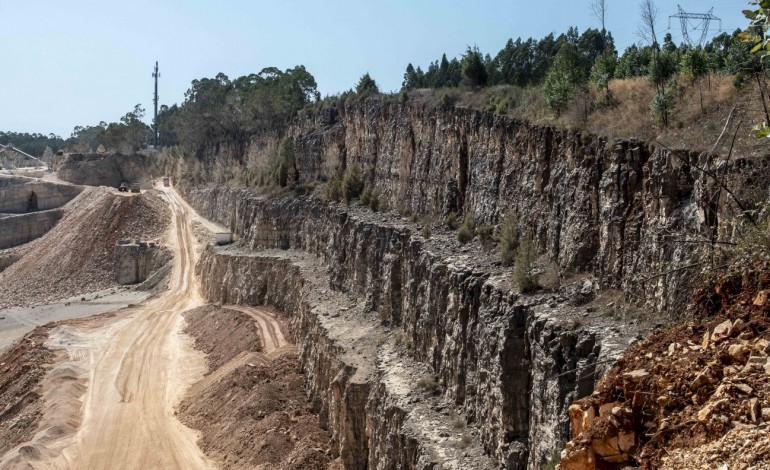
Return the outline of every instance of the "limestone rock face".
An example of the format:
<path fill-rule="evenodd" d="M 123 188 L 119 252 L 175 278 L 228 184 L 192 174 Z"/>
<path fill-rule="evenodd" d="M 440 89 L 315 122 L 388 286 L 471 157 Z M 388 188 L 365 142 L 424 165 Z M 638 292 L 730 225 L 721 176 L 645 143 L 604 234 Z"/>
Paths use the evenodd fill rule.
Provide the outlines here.
<path fill-rule="evenodd" d="M 58 208 L 64 205 L 80 193 L 83 188 L 76 186 L 36 181 L 23 178 L 6 178 L 0 177 L 0 213 L 11 214 L 21 214 Z"/>
<path fill-rule="evenodd" d="M 159 246 L 152 242 L 125 240 L 118 243 L 115 247 L 115 260 L 117 283 L 121 285 L 137 284 L 143 282 L 164 263 L 165 257 L 161 256 L 161 251 Z"/>
<path fill-rule="evenodd" d="M 511 292 L 506 268 L 492 265 L 474 267 L 473 260 L 451 255 L 455 251 L 414 234 L 414 227 L 359 210 L 324 205 L 312 199 L 282 199 L 266 201 L 238 191 L 216 190 L 192 191 L 187 198 L 199 212 L 235 229 L 242 250 L 256 254 L 244 260 L 217 254 L 221 251 L 206 251 L 199 267 L 206 298 L 225 303 L 272 303 L 291 315 L 302 314 L 290 320 L 308 379 L 310 396 L 316 401 L 344 460 L 356 463 L 364 455 L 373 462 L 425 462 L 428 469 L 431 444 L 424 429 L 413 430 L 410 400 L 400 402 L 382 382 L 394 372 L 378 363 L 375 367 L 347 359 L 338 351 L 350 351 L 352 346 L 334 338 L 329 326 L 318 320 L 329 301 L 309 302 L 305 276 L 322 276 L 321 288 L 353 299 L 361 312 L 344 323 L 349 331 L 368 331 L 362 319 L 376 317 L 390 335 L 402 335 L 408 357 L 435 376 L 444 398 L 457 407 L 464 421 L 473 425 L 472 441 L 478 441 L 483 451 L 503 468 L 539 468 L 570 435 L 567 407 L 575 399 L 590 393 L 599 374 L 595 363 L 628 343 L 610 345 L 613 335 L 566 326 L 558 320 L 574 310 L 566 300 L 547 296 L 521 297 Z M 261 254 L 262 249 L 307 253 L 322 267 L 321 274 L 285 275 L 299 269 Z M 367 421 L 357 421 L 350 409 L 361 410 Z M 382 351 L 375 348 L 367 357 L 382 357 Z M 391 468 L 383 463 L 374 468 Z M 379 371 L 368 375 L 363 370 Z"/>
<path fill-rule="evenodd" d="M 54 209 L 52 210 L 24 214 L 0 216 L 0 249 L 10 248 L 16 246 L 26 243 L 40 237 L 48 232 L 63 216 L 63 209 Z"/>
<path fill-rule="evenodd" d="M 150 189 L 151 185 L 144 156 L 138 155 L 108 154 L 67 154 L 56 162 L 54 168 L 62 180 L 81 185 L 118 187 L 123 182 L 131 183 L 135 182 L 140 183 L 141 189 Z"/>
<path fill-rule="evenodd" d="M 444 439 L 415 424 L 414 414 L 428 412 L 398 385 L 398 367 L 386 368 L 384 347 L 364 348 L 349 337 L 353 331 L 399 335 L 413 370 L 429 368 L 444 399 L 454 405 L 469 428 L 470 449 L 479 445 L 498 467 L 535 469 L 550 461 L 559 443 L 570 439 L 569 404 L 591 393 L 606 361 L 625 348 L 635 333 L 631 324 L 613 328 L 565 322 L 583 313 L 563 290 L 541 295 L 521 296 L 512 292 L 509 270 L 494 261 L 494 254 L 457 245 L 452 236 L 423 238 L 418 227 L 404 219 L 304 197 L 263 200 L 243 190 L 212 188 L 188 191 L 186 198 L 201 214 L 230 228 L 243 250 L 279 250 L 311 256 L 319 270 L 303 272 L 301 265 L 274 260 L 246 261 L 208 251 L 200 265 L 207 297 L 225 302 L 273 303 L 300 319 L 291 321 L 309 381 L 309 390 L 332 434 L 341 459 L 355 468 L 367 458 L 371 468 L 431 468 L 438 441 Z M 698 262 L 704 259 L 704 244 L 671 242 L 709 237 L 728 228 L 724 221 L 734 209 L 730 200 L 695 167 L 717 168 L 730 178 L 754 164 L 742 158 L 726 167 L 716 158 L 687 151 L 669 150 L 633 140 L 611 143 L 594 136 L 557 130 L 469 109 L 446 109 L 416 102 L 399 103 L 373 100 L 299 116 L 287 133 L 295 141 L 295 174 L 299 183 L 324 180 L 355 164 L 367 186 L 378 191 L 381 205 L 439 220 L 450 213 L 471 214 L 476 223 L 498 223 L 504 214 L 512 212 L 559 271 L 588 274 L 587 295 L 594 289 L 619 289 L 635 304 L 670 313 L 690 298 Z M 312 300 L 307 290 L 308 276 L 320 279 L 322 289 L 355 303 L 354 309 L 330 314 L 323 299 Z M 614 447 L 627 447 L 635 437 L 618 434 Z M 331 319 L 345 318 L 348 337 L 339 331 Z M 386 330 L 371 329 L 362 318 L 376 318 Z M 584 461 L 596 462 L 597 451 L 592 448 L 581 455 Z M 582 416 L 580 426 L 588 427 L 593 416 Z M 751 184 L 765 187 L 760 174 Z"/>
<path fill-rule="evenodd" d="M 610 142 L 595 136 L 573 132 L 565 132 L 490 113 L 460 108 L 446 109 L 416 102 L 401 103 L 373 101 L 301 115 L 287 133 L 295 139 L 296 169 L 300 181 L 324 180 L 352 165 L 359 165 L 365 183 L 378 191 L 381 203 L 438 219 L 451 212 L 471 213 L 477 223 L 498 223 L 506 212 L 514 212 L 521 226 L 529 227 L 537 242 L 563 270 L 592 271 L 598 278 L 602 288 L 621 288 L 631 299 L 665 311 L 690 300 L 692 271 L 678 269 L 699 261 L 703 245 L 670 242 L 730 230 L 724 219 L 735 212 L 730 198 L 696 168 L 719 168 L 733 187 L 764 191 L 770 179 L 751 159 L 738 158 L 727 167 L 714 157 L 681 150 L 672 151 L 639 141 Z"/>

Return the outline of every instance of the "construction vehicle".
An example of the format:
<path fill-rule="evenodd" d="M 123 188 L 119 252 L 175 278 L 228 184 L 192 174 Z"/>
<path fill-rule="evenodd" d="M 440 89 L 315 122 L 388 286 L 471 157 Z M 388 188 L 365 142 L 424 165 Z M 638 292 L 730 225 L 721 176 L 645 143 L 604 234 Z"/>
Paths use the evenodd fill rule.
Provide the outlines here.
<path fill-rule="evenodd" d="M 122 192 L 127 192 L 128 190 L 128 186 L 126 182 L 121 182 L 118 188 L 119 191 Z"/>
<path fill-rule="evenodd" d="M 162 182 L 164 187 L 169 187 L 170 185 L 169 177 L 163 177 Z"/>
<path fill-rule="evenodd" d="M 131 183 L 130 188 L 130 192 L 133 193 L 140 193 L 140 184 L 137 182 L 133 182 L 135 183 Z"/>

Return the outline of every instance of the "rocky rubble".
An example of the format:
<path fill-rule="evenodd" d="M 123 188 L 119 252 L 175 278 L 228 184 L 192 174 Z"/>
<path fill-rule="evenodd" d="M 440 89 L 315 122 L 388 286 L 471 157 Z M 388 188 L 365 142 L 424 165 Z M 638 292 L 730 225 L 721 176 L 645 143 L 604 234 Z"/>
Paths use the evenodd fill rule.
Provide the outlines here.
<path fill-rule="evenodd" d="M 656 333 L 647 340 L 631 348 L 599 385 L 594 393 L 571 406 L 569 410 L 573 438 L 563 453 L 560 468 L 567 470 L 590 470 L 616 464 L 647 468 L 768 468 L 770 455 L 767 433 L 770 421 L 770 323 L 767 319 L 770 275 L 753 273 L 742 280 L 733 278 L 722 282 L 714 289 L 716 296 L 702 290 L 695 299 L 709 304 L 702 307 L 712 309 L 718 299 L 717 318 L 706 323 L 685 325 Z"/>
<path fill-rule="evenodd" d="M 0 410 L 0 457 L 15 446 L 24 441 L 37 429 L 37 425 L 42 417 L 42 407 L 39 400 L 42 395 L 40 384 L 46 374 L 46 370 L 54 360 L 55 353 L 43 346 L 48 334 L 50 326 L 38 328 L 27 335 L 24 339 L 0 354 L 0 402 L 4 405 Z"/>

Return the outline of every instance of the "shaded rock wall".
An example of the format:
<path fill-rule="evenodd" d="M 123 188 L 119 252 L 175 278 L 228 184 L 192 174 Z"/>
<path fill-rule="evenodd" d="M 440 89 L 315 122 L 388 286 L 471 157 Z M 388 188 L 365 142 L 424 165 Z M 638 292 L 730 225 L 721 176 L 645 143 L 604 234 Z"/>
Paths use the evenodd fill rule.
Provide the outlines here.
<path fill-rule="evenodd" d="M 64 213 L 62 209 L 55 209 L 53 210 L 0 217 L 0 249 L 8 248 L 20 245 L 28 242 L 40 237 L 48 232 L 62 217 Z"/>
<path fill-rule="evenodd" d="M 632 299 L 658 309 L 672 311 L 689 297 L 691 270 L 644 279 L 700 260 L 704 246 L 676 241 L 684 239 L 707 239 L 716 231 L 726 231 L 725 217 L 732 214 L 733 203 L 696 167 L 717 169 L 734 189 L 762 190 L 770 181 L 770 174 L 764 170 L 770 162 L 770 156 L 757 160 L 734 156 L 729 166 L 713 157 L 683 150 L 671 150 L 637 141 L 610 142 L 587 133 L 563 132 L 498 115 L 467 109 L 448 109 L 413 102 L 401 103 L 374 99 L 341 109 L 334 108 L 301 116 L 287 133 L 295 139 L 297 173 L 301 180 L 322 180 L 353 164 L 359 165 L 368 185 L 378 188 L 381 200 L 393 208 L 401 208 L 438 218 L 451 211 L 472 213 L 477 222 L 498 222 L 508 210 L 517 216 L 520 226 L 535 237 L 538 245 L 565 271 L 590 271 L 598 276 L 604 288 L 621 288 Z"/>
<path fill-rule="evenodd" d="M 115 262 L 117 283 L 121 285 L 126 285 L 142 283 L 153 273 L 163 265 L 167 260 L 167 256 L 160 255 L 162 252 L 161 247 L 153 242 L 137 241 L 126 241 L 117 243 L 114 249 L 115 253 Z"/>
<path fill-rule="evenodd" d="M 32 182 L 27 179 L 16 178 L 16 182 L 21 184 L 12 184 L 5 186 L 0 186 L 0 213 L 16 214 L 53 209 L 61 207 L 70 201 L 82 191 L 81 187 L 76 186 L 43 182 Z"/>
<path fill-rule="evenodd" d="M 367 185 L 377 188 L 385 205 L 438 219 L 452 212 L 473 214 L 476 222 L 496 223 L 509 210 L 517 216 L 521 233 L 532 233 L 540 250 L 548 254 L 563 273 L 592 272 L 602 288 L 621 288 L 630 301 L 670 313 L 689 298 L 696 268 L 687 267 L 704 259 L 707 245 L 696 242 L 727 232 L 726 220 L 733 212 L 732 203 L 699 168 L 716 168 L 732 182 L 752 190 L 765 184 L 768 177 L 759 167 L 769 162 L 737 158 L 729 166 L 710 156 L 661 148 L 634 141 L 610 143 L 594 136 L 564 132 L 482 112 L 374 100 L 348 108 L 301 116 L 287 133 L 295 139 L 295 169 L 300 181 L 322 180 L 352 165 L 359 165 Z M 358 209 L 321 203 L 311 198 L 289 198 L 265 201 L 241 190 L 214 188 L 191 191 L 185 196 L 200 213 L 231 228 L 246 248 L 296 250 L 313 254 L 328 271 L 328 288 L 362 299 L 362 313 L 370 312 L 390 328 L 405 333 L 412 359 L 431 368 L 440 380 L 444 396 L 461 408 L 466 421 L 478 427 L 478 439 L 487 454 L 505 468 L 539 468 L 570 435 L 566 409 L 573 400 L 590 393 L 600 373 L 595 365 L 627 346 L 605 328 L 576 328 L 561 321 L 575 313 L 561 299 L 520 297 L 511 293 L 506 269 L 493 263 L 495 254 L 461 255 L 460 248 L 421 238 L 412 224 Z M 402 456 L 414 454 L 405 436 L 407 414 L 389 406 L 390 399 L 375 399 L 383 384 L 379 377 L 369 387 L 369 415 L 390 414 L 394 431 L 384 434 L 374 426 L 369 436 L 400 435 L 405 438 L 386 445 L 381 438 L 348 448 L 382 456 L 390 445 Z M 344 361 L 332 364 L 314 345 L 330 341 L 322 328 L 293 324 L 298 341 L 307 343 L 303 362 L 350 372 Z M 341 426 L 338 414 L 346 405 L 328 377 L 312 384 L 310 392 L 329 413 L 329 427 Z M 253 272 L 243 280 L 204 268 L 230 299 L 242 299 Z M 247 301 L 280 302 L 281 276 L 257 282 L 263 293 Z M 337 441 L 360 439 L 358 429 L 336 430 Z"/>
<path fill-rule="evenodd" d="M 131 183 L 138 182 L 142 189 L 151 189 L 151 183 L 147 169 L 147 165 L 144 157 L 140 155 L 106 154 L 67 154 L 62 157 L 57 157 L 54 167 L 58 175 L 62 180 L 77 184 L 93 186 L 106 186 L 117 187 L 123 182 Z"/>

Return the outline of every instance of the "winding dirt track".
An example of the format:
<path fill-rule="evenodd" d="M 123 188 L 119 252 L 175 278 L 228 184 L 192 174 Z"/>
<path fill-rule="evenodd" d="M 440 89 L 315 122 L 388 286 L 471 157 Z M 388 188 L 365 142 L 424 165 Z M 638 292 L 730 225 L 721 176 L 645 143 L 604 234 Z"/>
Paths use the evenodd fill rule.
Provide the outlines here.
<path fill-rule="evenodd" d="M 263 352 L 267 354 L 290 344 L 284 336 L 279 324 L 273 313 L 266 309 L 262 308 L 237 305 L 226 305 L 225 308 L 239 311 L 247 314 L 253 318 L 260 331 L 263 344 Z"/>
<path fill-rule="evenodd" d="M 189 213 L 174 192 L 166 190 L 165 194 L 172 208 L 174 231 L 170 245 L 176 253 L 168 292 L 140 306 L 138 312 L 115 330 L 104 353 L 94 361 L 83 411 L 83 420 L 76 437 L 77 450 L 71 463 L 72 468 L 97 469 L 134 469 L 167 468 L 192 469 L 213 467 L 196 445 L 197 434 L 174 419 L 173 409 L 189 380 L 185 380 L 185 346 L 178 336 L 182 311 L 202 305 L 203 301 L 199 295 L 193 272 L 196 256 L 188 221 Z"/>
<path fill-rule="evenodd" d="M 210 229 L 222 229 L 201 218 L 173 190 L 162 188 L 172 210 L 173 225 L 168 243 L 175 255 L 168 291 L 143 303 L 130 307 L 113 317 L 95 317 L 92 323 L 66 325 L 53 329 L 48 342 L 64 356 L 44 381 L 44 415 L 36 436 L 0 458 L 0 470 L 13 469 L 207 469 L 216 467 L 197 446 L 198 433 L 179 422 L 174 415 L 174 409 L 190 386 L 197 382 L 195 389 L 206 388 L 225 373 L 214 374 L 201 381 L 207 368 L 203 354 L 193 349 L 190 338 L 182 335 L 183 322 L 182 311 L 204 305 L 193 271 L 199 249 L 193 238 L 190 223 L 194 218 Z M 250 315 L 260 329 L 266 358 L 257 353 L 242 353 L 229 365 L 232 369 L 240 364 L 269 360 L 269 353 L 278 354 L 289 345 L 274 314 L 265 309 L 240 306 L 227 306 Z M 64 377 L 72 386 L 63 387 L 56 381 L 58 376 Z"/>

